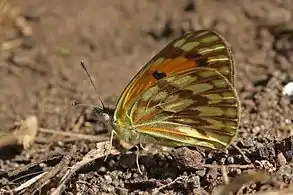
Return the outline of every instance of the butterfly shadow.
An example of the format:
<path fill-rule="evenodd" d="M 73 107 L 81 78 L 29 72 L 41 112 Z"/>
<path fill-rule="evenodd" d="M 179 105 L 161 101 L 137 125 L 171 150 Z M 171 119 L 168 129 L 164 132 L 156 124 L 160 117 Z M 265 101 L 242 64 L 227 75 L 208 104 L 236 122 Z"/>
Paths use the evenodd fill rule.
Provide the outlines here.
<path fill-rule="evenodd" d="M 16 156 L 20 154 L 21 154 L 22 150 L 23 150 L 22 146 L 16 145 L 11 145 L 7 146 L 0 148 L 0 159 L 4 160 L 8 160 L 12 159 Z"/>
<path fill-rule="evenodd" d="M 129 152 L 116 155 L 109 155 L 107 159 L 101 158 L 96 160 L 90 164 L 79 170 L 78 173 L 87 173 L 96 172 L 100 175 L 106 175 L 115 173 L 119 174 L 124 181 L 125 188 L 131 191 L 140 190 L 150 190 L 158 187 L 162 185 L 162 183 L 166 185 L 166 180 L 172 180 L 177 178 L 181 173 L 176 164 L 170 155 L 160 154 L 160 153 L 152 155 L 139 155 L 139 166 L 143 173 L 142 175 L 139 173 L 136 162 L 136 152 Z"/>

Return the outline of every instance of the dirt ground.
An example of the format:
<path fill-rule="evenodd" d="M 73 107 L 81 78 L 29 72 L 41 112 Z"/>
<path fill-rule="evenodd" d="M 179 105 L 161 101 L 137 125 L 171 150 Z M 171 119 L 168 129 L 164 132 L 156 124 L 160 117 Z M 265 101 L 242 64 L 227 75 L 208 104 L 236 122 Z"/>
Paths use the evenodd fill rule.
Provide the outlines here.
<path fill-rule="evenodd" d="M 92 113 L 91 109 L 73 108 L 70 102 L 74 100 L 87 104 L 99 104 L 98 97 L 79 62 L 84 60 L 96 86 L 106 104 L 113 107 L 122 90 L 141 67 L 169 41 L 189 30 L 214 29 L 223 34 L 233 49 L 236 61 L 236 85 L 242 105 L 242 116 L 238 136 L 234 143 L 239 148 L 229 147 L 228 154 L 222 152 L 196 151 L 185 149 L 179 149 L 173 153 L 142 156 L 139 161 L 144 175 L 139 175 L 135 162 L 135 154 L 110 155 L 105 162 L 99 159 L 74 174 L 67 183 L 64 194 L 146 194 L 153 193 L 157 190 L 159 194 L 209 194 L 225 181 L 225 173 L 231 181 L 242 173 L 257 170 L 265 170 L 270 176 L 269 181 L 260 181 L 252 176 L 246 181 L 253 181 L 248 184 L 240 182 L 240 187 L 234 190 L 234 194 L 257 193 L 288 188 L 293 181 L 293 145 L 291 136 L 293 129 L 292 121 L 293 109 L 290 98 L 282 94 L 283 86 L 293 80 L 293 2 L 289 0 L 167 0 L 163 1 L 147 0 L 142 1 L 98 0 L 53 0 L 49 1 L 33 0 L 6 0 L 12 6 L 1 13 L 4 18 L 0 27 L 0 41 L 2 48 L 0 55 L 0 130 L 6 132 L 14 127 L 15 123 L 32 116 L 36 116 L 40 127 L 46 129 L 90 135 L 97 135 L 105 133 L 104 127 Z M 69 136 L 39 132 L 34 143 L 25 149 L 16 148 L 0 151 L 0 194 L 15 188 L 25 181 L 39 173 L 46 171 L 63 163 L 63 168 L 50 179 L 47 184 L 36 184 L 20 193 L 31 194 L 35 192 L 48 195 L 58 184 L 68 167 L 81 160 L 86 153 L 95 147 L 95 141 L 76 139 Z M 199 158 L 206 164 L 221 165 L 235 165 L 225 170 L 214 168 L 197 168 L 193 166 Z M 4 43 L 13 44 L 11 48 L 3 48 Z M 22 19 L 19 24 L 11 21 Z"/>

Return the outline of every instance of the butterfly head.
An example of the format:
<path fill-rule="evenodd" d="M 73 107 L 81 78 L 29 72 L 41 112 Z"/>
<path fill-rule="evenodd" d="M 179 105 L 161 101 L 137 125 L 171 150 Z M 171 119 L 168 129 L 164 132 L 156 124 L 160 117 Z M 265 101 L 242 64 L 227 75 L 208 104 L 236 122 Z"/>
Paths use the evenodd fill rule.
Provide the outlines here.
<path fill-rule="evenodd" d="M 101 117 L 107 126 L 108 131 L 112 132 L 114 136 L 113 139 L 113 144 L 115 148 L 121 151 L 128 151 L 140 142 L 136 141 L 138 140 L 138 134 L 134 131 L 129 131 L 129 129 L 125 127 L 121 127 L 120 125 L 121 125 L 118 121 L 114 119 L 114 112 L 115 110 L 104 106 L 104 104 L 102 107 L 97 105 L 96 104 L 93 108 L 94 113 Z"/>
<path fill-rule="evenodd" d="M 103 107 L 97 105 L 96 104 L 93 108 L 94 113 L 97 114 L 97 115 L 102 117 L 105 122 L 113 122 L 113 114 L 114 110 L 103 106 Z"/>

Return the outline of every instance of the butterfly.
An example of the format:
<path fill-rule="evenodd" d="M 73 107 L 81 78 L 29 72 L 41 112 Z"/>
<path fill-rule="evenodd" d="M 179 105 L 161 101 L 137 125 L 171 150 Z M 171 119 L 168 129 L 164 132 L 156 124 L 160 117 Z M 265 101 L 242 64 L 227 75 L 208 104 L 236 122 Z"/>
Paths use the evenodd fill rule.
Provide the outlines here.
<path fill-rule="evenodd" d="M 148 146 L 160 146 L 171 148 L 185 146 L 197 146 L 215 149 L 223 149 L 227 148 L 237 135 L 237 131 L 240 119 L 240 102 L 235 87 L 235 67 L 232 52 L 228 44 L 220 34 L 214 31 L 208 30 L 201 30 L 190 32 L 174 40 L 170 43 L 151 59 L 134 77 L 123 91 L 114 110 L 113 115 L 109 115 L 104 106 L 95 109 L 99 114 L 103 114 L 113 129 L 113 133 L 123 147 L 140 146 L 143 148 L 148 148 Z"/>

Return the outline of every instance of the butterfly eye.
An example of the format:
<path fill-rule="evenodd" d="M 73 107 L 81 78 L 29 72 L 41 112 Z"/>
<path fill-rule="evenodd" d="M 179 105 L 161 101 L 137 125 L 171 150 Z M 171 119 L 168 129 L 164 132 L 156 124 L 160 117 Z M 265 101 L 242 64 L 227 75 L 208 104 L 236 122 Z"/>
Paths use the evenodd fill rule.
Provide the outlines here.
<path fill-rule="evenodd" d="M 110 118 L 109 114 L 105 113 L 103 113 L 101 114 L 103 118 L 105 121 L 109 121 L 110 119 Z"/>

